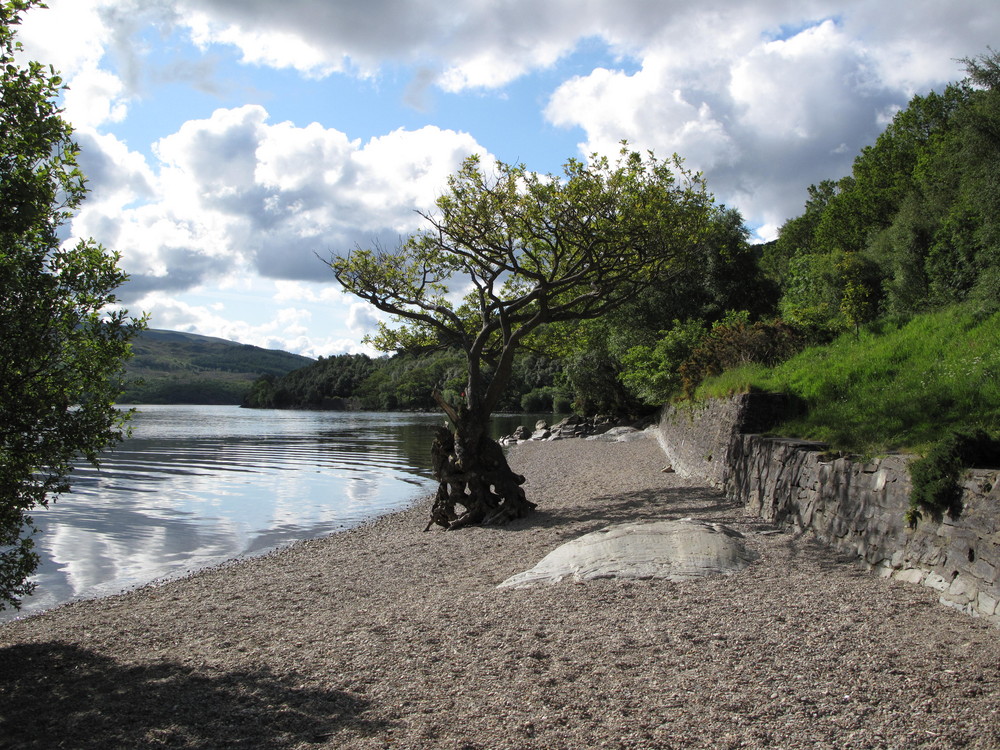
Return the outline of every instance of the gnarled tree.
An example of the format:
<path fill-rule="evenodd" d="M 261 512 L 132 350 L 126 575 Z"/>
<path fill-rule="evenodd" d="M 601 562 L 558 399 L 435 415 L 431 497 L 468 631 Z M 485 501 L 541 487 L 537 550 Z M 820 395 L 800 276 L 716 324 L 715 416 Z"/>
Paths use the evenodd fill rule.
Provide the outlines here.
<path fill-rule="evenodd" d="M 384 351 L 454 347 L 466 353 L 468 374 L 463 403 L 449 403 L 438 393 L 436 399 L 455 429 L 440 429 L 434 445 L 434 469 L 440 485 L 431 521 L 452 530 L 469 524 L 505 522 L 526 515 L 536 506 L 525 498 L 522 478 L 511 470 L 501 449 L 488 433 L 488 421 L 509 380 L 515 351 L 546 324 L 599 317 L 685 264 L 710 221 L 712 202 L 699 175 L 684 170 L 676 157 L 669 163 L 623 149 L 616 163 L 595 155 L 588 163 L 568 160 L 561 176 L 535 174 L 523 167 L 497 162 L 489 173 L 477 157 L 470 157 L 448 182 L 448 189 L 437 201 L 437 212 L 421 213 L 429 227 L 394 248 L 360 248 L 328 262 L 344 288 L 394 318 L 369 340 Z"/>

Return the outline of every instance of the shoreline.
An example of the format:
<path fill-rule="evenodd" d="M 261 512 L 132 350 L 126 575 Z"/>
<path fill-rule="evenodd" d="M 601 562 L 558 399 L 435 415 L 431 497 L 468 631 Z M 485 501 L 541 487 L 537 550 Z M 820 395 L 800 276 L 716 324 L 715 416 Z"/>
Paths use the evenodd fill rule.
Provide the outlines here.
<path fill-rule="evenodd" d="M 1000 643 L 995 628 L 939 605 L 933 591 L 872 576 L 806 537 L 775 529 L 709 489 L 660 470 L 667 461 L 654 439 L 617 443 L 575 440 L 524 444 L 510 449 L 510 460 L 539 509 L 530 517 L 507 526 L 424 532 L 430 498 L 356 527 L 109 597 L 74 602 L 0 626 L 0 731 L 10 747 L 193 747 L 360 748 L 803 747 L 1000 747 Z M 742 533 L 760 559 L 740 574 L 681 583 L 607 580 L 498 591 L 495 585 L 532 565 L 561 543 L 616 522 L 689 517 L 720 522 Z"/>
<path fill-rule="evenodd" d="M 10 610 L 0 611 L 0 633 L 5 625 L 52 613 L 64 607 L 91 602 L 98 602 L 139 592 L 146 588 L 155 588 L 246 562 L 268 557 L 301 544 L 328 539 L 359 529 L 382 518 L 411 510 L 417 506 L 426 505 L 428 514 L 433 498 L 425 495 L 415 495 L 401 506 L 380 513 L 376 511 L 369 517 L 362 519 L 352 526 L 344 526 L 322 536 L 297 539 L 276 545 L 241 553 L 236 556 L 218 560 L 210 563 L 143 582 L 127 585 L 116 591 L 91 595 L 80 595 L 69 600 L 56 603 L 44 609 L 15 613 L 13 617 L 3 620 L 3 614 L 9 614 Z M 28 603 L 31 597 L 26 597 L 23 602 Z"/>

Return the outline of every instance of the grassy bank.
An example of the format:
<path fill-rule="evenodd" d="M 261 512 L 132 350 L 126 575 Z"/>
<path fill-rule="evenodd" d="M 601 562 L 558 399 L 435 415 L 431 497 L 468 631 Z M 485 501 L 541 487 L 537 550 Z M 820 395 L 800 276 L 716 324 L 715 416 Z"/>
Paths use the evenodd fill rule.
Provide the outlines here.
<path fill-rule="evenodd" d="M 878 328 L 844 335 L 828 346 L 810 348 L 774 368 L 751 366 L 736 369 L 705 382 L 698 391 L 699 399 L 755 390 L 793 394 L 803 403 L 804 411 L 774 429 L 784 435 L 825 441 L 840 449 L 862 452 L 878 452 L 901 449 L 922 451 L 950 430 L 981 428 L 993 433 L 1000 431 L 1000 313 L 987 315 L 968 308 L 958 307 L 914 317 L 906 322 L 882 322 Z"/>

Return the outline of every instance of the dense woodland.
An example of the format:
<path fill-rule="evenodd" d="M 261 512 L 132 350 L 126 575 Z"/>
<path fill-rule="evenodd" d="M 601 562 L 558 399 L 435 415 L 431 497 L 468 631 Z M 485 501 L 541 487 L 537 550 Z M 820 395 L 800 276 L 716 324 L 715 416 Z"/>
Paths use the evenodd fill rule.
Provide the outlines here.
<path fill-rule="evenodd" d="M 692 398 L 704 379 L 748 363 L 775 365 L 810 347 L 826 345 L 843 336 L 860 340 L 863 332 L 902 328 L 916 316 L 959 306 L 975 322 L 990 318 L 1000 307 L 1000 56 L 993 53 L 965 61 L 969 77 L 940 91 L 913 98 L 875 141 L 856 156 L 851 174 L 808 187 L 803 213 L 784 223 L 777 240 L 765 245 L 752 245 L 741 215 L 733 209 L 717 206 L 710 230 L 701 238 L 693 263 L 672 269 L 654 288 L 602 319 L 550 326 L 520 359 L 502 409 L 639 413 L 679 397 Z M 432 409 L 431 390 L 462 392 L 462 356 L 445 350 L 371 359 L 360 354 L 330 357 L 282 377 L 266 376 L 255 383 L 244 403 L 254 407 Z"/>

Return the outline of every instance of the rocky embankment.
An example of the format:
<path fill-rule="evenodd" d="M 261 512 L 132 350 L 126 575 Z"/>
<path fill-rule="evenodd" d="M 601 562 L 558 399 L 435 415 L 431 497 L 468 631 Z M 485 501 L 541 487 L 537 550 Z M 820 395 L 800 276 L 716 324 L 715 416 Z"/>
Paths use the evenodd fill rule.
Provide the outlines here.
<path fill-rule="evenodd" d="M 532 430 L 522 425 L 517 428 L 509 435 L 500 438 L 499 442 L 504 445 L 513 445 L 530 441 L 551 441 L 569 438 L 596 438 L 602 436 L 613 438 L 637 432 L 652 425 L 652 419 L 636 423 L 605 415 L 586 417 L 578 415 L 570 415 L 551 426 L 546 420 L 538 420 Z"/>

